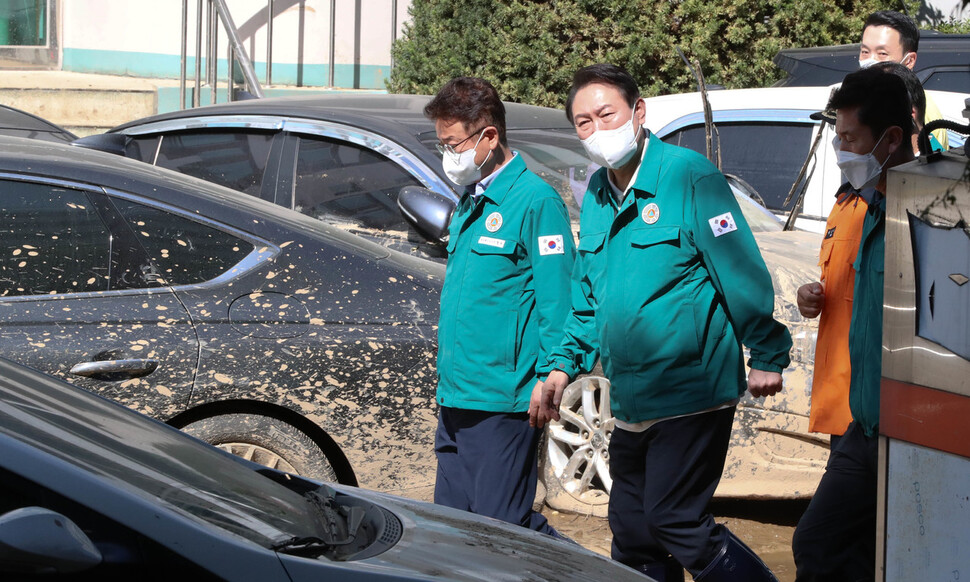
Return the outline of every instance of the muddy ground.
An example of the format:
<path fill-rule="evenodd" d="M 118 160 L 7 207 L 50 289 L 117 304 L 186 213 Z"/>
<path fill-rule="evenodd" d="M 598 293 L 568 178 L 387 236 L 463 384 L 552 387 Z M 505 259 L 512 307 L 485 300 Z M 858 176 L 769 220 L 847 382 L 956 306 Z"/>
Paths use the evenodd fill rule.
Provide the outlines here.
<path fill-rule="evenodd" d="M 798 519 L 807 505 L 807 501 L 716 501 L 711 508 L 718 523 L 723 523 L 756 552 L 772 570 L 780 582 L 791 582 L 796 578 L 791 550 L 791 539 Z M 610 555 L 611 533 L 606 519 L 558 512 L 547 507 L 543 512 L 556 529 L 591 550 L 606 556 Z M 685 580 L 692 580 L 688 573 Z"/>

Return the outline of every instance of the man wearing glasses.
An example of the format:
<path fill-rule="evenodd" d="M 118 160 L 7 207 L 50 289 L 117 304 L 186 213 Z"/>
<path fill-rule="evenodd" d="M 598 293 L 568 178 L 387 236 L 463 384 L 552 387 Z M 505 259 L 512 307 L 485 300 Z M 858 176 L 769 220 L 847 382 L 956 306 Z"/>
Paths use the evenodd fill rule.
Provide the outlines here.
<path fill-rule="evenodd" d="M 437 402 L 440 408 L 435 450 L 438 462 L 434 499 L 436 503 L 492 517 L 558 537 L 544 517 L 532 509 L 538 477 L 536 453 L 540 430 L 530 427 L 528 411 L 550 369 L 546 364 L 551 350 L 558 345 L 570 306 L 570 276 L 575 252 L 566 206 L 556 191 L 528 169 L 521 156 L 507 145 L 504 106 L 493 86 L 480 78 L 461 77 L 450 80 L 424 109 L 425 116 L 434 121 L 445 173 L 463 192 L 449 227 L 448 260 L 440 307 Z"/>

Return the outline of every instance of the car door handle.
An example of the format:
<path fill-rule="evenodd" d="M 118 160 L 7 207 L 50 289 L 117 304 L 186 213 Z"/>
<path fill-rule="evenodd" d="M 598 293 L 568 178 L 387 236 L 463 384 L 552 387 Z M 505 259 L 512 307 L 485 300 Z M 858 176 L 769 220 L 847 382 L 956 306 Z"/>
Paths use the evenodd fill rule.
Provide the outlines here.
<path fill-rule="evenodd" d="M 143 377 L 155 371 L 158 366 L 158 361 L 149 359 L 123 359 L 119 360 L 91 361 L 79 363 L 73 366 L 70 371 L 71 374 L 106 381 L 116 381 Z"/>

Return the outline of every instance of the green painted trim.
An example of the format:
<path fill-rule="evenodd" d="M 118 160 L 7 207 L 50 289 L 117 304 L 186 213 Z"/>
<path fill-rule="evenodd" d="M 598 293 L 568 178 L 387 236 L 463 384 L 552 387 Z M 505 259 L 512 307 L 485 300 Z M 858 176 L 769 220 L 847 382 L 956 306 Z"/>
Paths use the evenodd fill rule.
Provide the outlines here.
<path fill-rule="evenodd" d="M 180 56 L 166 54 L 88 49 L 64 48 L 62 62 L 64 71 L 164 79 L 178 79 L 180 72 Z M 390 65 L 356 65 L 337 63 L 334 72 L 334 87 L 385 90 L 385 81 L 390 75 Z M 274 63 L 272 74 L 273 85 L 298 85 L 302 87 L 329 87 L 329 66 L 325 64 L 299 65 L 292 63 Z M 266 63 L 257 61 L 253 65 L 259 82 L 265 83 Z M 225 83 L 228 68 L 226 59 L 219 59 L 217 69 L 221 82 Z M 188 57 L 186 65 L 187 75 L 192 76 L 195 70 L 195 57 Z M 206 62 L 203 58 L 203 71 Z"/>

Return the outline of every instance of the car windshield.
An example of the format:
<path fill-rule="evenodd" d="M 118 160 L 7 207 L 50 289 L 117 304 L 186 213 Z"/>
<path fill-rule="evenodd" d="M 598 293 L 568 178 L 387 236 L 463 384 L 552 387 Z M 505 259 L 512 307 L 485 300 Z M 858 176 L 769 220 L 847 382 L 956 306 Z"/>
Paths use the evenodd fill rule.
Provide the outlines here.
<path fill-rule="evenodd" d="M 126 492 L 172 509 L 186 516 L 240 536 L 269 549 L 294 538 L 318 536 L 317 524 L 303 496 L 257 473 L 210 446 L 125 409 L 46 376 L 31 374 L 0 359 L 0 434 L 6 434 L 95 476 Z"/>
<path fill-rule="evenodd" d="M 508 130 L 508 136 L 510 147 L 522 155 L 527 167 L 553 186 L 566 202 L 572 217 L 577 220 L 581 202 L 589 179 L 599 166 L 591 162 L 586 155 L 581 143 L 572 127 L 561 129 L 530 129 Z"/>
<path fill-rule="evenodd" d="M 752 198 L 753 189 L 743 181 L 732 175 L 726 175 L 728 183 L 732 190 L 744 216 L 752 232 L 774 232 L 783 230 L 784 225 L 783 221 Z"/>

